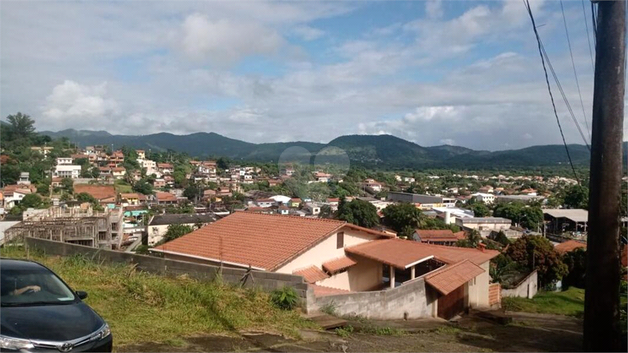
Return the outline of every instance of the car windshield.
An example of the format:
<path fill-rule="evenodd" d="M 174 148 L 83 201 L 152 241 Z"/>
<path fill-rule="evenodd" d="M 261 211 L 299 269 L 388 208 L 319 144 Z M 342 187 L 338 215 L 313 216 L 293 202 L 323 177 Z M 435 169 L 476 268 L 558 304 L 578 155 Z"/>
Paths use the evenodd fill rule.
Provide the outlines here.
<path fill-rule="evenodd" d="M 2 306 L 24 306 L 35 305 L 58 304 L 67 304 L 75 301 L 76 297 L 72 291 L 56 276 L 50 271 L 44 268 L 39 269 L 19 270 L 8 270 L 4 268 L 0 269 L 1 277 L 0 289 L 1 293 L 1 299 L 0 301 Z"/>

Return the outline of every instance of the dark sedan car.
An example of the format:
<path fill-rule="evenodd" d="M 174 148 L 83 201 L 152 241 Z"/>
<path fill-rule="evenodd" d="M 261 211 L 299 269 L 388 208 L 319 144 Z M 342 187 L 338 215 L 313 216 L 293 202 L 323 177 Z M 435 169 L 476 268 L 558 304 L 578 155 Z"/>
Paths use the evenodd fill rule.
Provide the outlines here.
<path fill-rule="evenodd" d="M 82 301 L 87 295 L 85 292 L 74 292 L 68 285 L 49 269 L 37 262 L 9 259 L 0 259 L 1 281 L 0 285 L 1 297 L 0 322 L 0 351 L 11 351 L 100 352 L 112 350 L 112 336 L 109 326 L 98 314 Z"/>

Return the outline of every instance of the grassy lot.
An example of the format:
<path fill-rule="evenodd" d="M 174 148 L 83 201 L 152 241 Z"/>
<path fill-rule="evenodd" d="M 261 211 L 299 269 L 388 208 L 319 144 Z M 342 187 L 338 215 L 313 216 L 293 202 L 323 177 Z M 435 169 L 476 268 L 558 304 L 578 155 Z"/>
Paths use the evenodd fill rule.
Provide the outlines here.
<path fill-rule="evenodd" d="M 298 336 L 298 329 L 313 326 L 302 318 L 296 311 L 284 311 L 277 309 L 270 303 L 268 294 L 259 290 L 238 288 L 218 282 L 201 282 L 184 277 L 174 278 L 166 278 L 137 271 L 130 266 L 116 266 L 100 265 L 81 257 L 46 257 L 30 252 L 30 258 L 49 267 L 61 277 L 75 290 L 86 290 L 89 295 L 85 301 L 101 315 L 110 325 L 114 334 L 114 340 L 117 347 L 130 343 L 153 342 L 178 342 L 183 337 L 216 333 L 235 334 L 242 330 L 260 330 L 279 333 L 294 337 Z M 14 248 L 1 250 L 2 257 L 25 258 L 27 254 L 21 249 Z"/>
<path fill-rule="evenodd" d="M 506 297 L 502 298 L 502 305 L 505 310 L 527 312 L 564 315 L 582 317 L 584 310 L 584 290 L 578 288 L 572 287 L 567 290 L 562 292 L 538 292 L 536 296 L 532 299 Z"/>
<path fill-rule="evenodd" d="M 132 193 L 133 191 L 132 186 L 127 183 L 123 180 L 117 180 L 114 182 L 114 186 L 117 192 L 120 193 Z"/>

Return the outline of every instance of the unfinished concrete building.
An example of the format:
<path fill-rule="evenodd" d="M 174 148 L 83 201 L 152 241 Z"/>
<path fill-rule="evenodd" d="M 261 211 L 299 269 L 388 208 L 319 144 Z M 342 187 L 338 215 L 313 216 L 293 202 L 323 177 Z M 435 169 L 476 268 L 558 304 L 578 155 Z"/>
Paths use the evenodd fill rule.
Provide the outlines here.
<path fill-rule="evenodd" d="M 46 212 L 34 215 L 8 229 L 5 233 L 5 241 L 26 237 L 32 237 L 108 249 L 118 249 L 122 241 L 123 233 L 123 212 L 122 208 L 107 209 L 101 212 L 95 211 L 90 207 L 86 208 L 74 208 L 52 207 Z"/>

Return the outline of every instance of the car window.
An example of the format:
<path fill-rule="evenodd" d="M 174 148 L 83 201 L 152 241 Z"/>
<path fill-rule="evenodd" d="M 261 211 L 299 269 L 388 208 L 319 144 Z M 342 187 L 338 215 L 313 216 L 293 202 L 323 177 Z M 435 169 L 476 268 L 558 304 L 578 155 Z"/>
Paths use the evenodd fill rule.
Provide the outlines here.
<path fill-rule="evenodd" d="M 0 285 L 2 306 L 27 305 L 56 304 L 68 303 L 76 300 L 74 293 L 56 276 L 49 270 L 42 268 L 43 269 L 23 270 L 10 270 L 0 269 L 0 273 L 1 281 Z"/>

